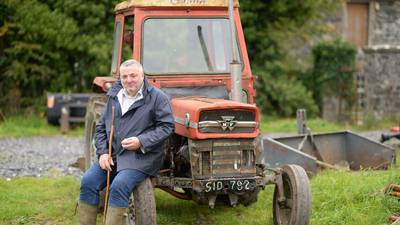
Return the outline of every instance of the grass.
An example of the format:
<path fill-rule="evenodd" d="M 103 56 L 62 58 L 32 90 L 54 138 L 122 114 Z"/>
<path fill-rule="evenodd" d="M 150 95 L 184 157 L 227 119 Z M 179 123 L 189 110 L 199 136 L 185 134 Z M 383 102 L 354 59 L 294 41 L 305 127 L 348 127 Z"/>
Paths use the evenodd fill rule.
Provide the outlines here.
<path fill-rule="evenodd" d="M 393 169 L 388 171 L 366 171 L 360 172 L 326 171 L 315 177 L 312 181 L 313 209 L 312 224 L 328 224 L 332 225 L 347 224 L 383 225 L 388 223 L 387 219 L 389 215 L 400 212 L 400 204 L 396 198 L 384 195 L 383 190 L 384 186 L 392 182 L 399 184 L 399 169 Z"/>
<path fill-rule="evenodd" d="M 9 117 L 5 120 L 0 122 L 0 137 L 11 137 L 44 136 L 62 135 L 59 127 L 55 126 L 49 125 L 44 117 L 40 117 L 28 114 L 21 114 Z M 365 124 L 361 126 L 349 125 L 330 122 L 319 118 L 308 119 L 307 124 L 310 128 L 312 132 L 323 132 L 345 130 L 353 130 L 357 131 L 370 130 L 378 130 L 387 129 L 398 124 L 398 120 L 391 118 L 387 118 L 383 120 L 370 119 L 366 120 Z M 297 133 L 297 128 L 296 119 L 267 117 L 261 117 L 261 130 L 263 133 L 282 132 Z M 84 133 L 84 125 L 74 126 L 66 135 L 73 136 L 82 136 Z"/>
<path fill-rule="evenodd" d="M 311 225 L 373 225 L 388 224 L 387 219 L 389 215 L 400 212 L 400 204 L 396 198 L 384 195 L 382 190 L 384 186 L 391 182 L 400 184 L 400 169 L 394 168 L 384 171 L 375 171 L 369 170 L 357 172 L 333 171 L 325 170 L 311 179 L 312 201 Z M 0 179 L 0 225 L 44 224 L 48 225 L 55 224 L 65 225 L 78 223 L 74 214 L 75 204 L 79 194 L 79 181 L 72 177 L 36 178 L 22 177 L 9 180 Z M 207 206 L 197 204 L 193 202 L 176 199 L 162 191 L 156 189 L 157 213 L 158 225 L 218 225 L 238 224 L 243 225 L 272 225 L 272 204 L 273 186 L 268 186 L 265 190 L 260 193 L 258 202 L 248 207 L 240 206 L 234 208 L 228 207 L 219 207 L 210 210 Z M 44 118 L 37 118 L 32 116 L 16 115 L 0 123 L 0 137 L 32 136 L 41 135 L 49 136 L 61 134 L 58 127 L 54 127 L 47 124 Z M 392 120 L 378 121 L 369 120 L 364 126 L 349 126 L 332 123 L 319 119 L 309 119 L 308 124 L 313 132 L 322 132 L 349 129 L 359 130 L 388 128 L 397 124 Z M 296 132 L 296 123 L 295 119 L 262 118 L 262 132 Z M 72 130 L 68 135 L 83 135 L 83 127 Z M 102 221 L 100 216 L 98 222 Z"/>
<path fill-rule="evenodd" d="M 0 121 L 0 137 L 12 137 L 35 136 L 47 136 L 62 135 L 59 127 L 55 126 L 49 125 L 44 117 L 39 117 L 37 116 L 20 114 L 9 117 L 4 121 Z M 345 124 L 334 123 L 318 118 L 314 118 L 308 119 L 307 125 L 309 126 L 312 132 L 327 132 L 343 130 L 353 130 L 357 131 L 390 129 L 390 127 L 398 125 L 399 121 L 394 118 L 386 118 L 382 120 L 378 120 L 368 117 L 364 125 L 360 126 Z M 261 120 L 261 129 L 263 133 L 283 132 L 296 133 L 297 129 L 296 119 L 292 118 L 283 118 L 267 117 L 263 116 Z M 75 126 L 65 135 L 74 136 L 82 136 L 84 133 L 84 125 Z"/>
<path fill-rule="evenodd" d="M 375 171 L 369 170 L 358 172 L 335 171 L 327 170 L 320 173 L 311 179 L 312 201 L 312 208 L 311 225 L 326 225 L 373 225 L 388 224 L 387 219 L 389 215 L 400 212 L 400 204 L 396 198 L 383 195 L 384 186 L 392 182 L 400 184 L 400 171 L 397 167 L 384 171 Z M 0 225 L 19 224 L 75 224 L 77 217 L 74 213 L 75 205 L 79 192 L 79 181 L 70 177 L 59 177 L 55 178 L 19 178 L 8 180 L 0 179 Z M 158 225 L 218 225 L 229 225 L 233 224 L 246 225 L 272 225 L 272 204 L 273 186 L 268 186 L 265 190 L 260 193 L 258 202 L 248 207 L 240 206 L 234 208 L 221 206 L 211 209 L 206 206 L 197 204 L 191 201 L 179 200 L 160 190 L 156 189 L 157 213 Z M 101 221 L 100 215 L 97 222 Z"/>
<path fill-rule="evenodd" d="M 263 133 L 282 132 L 297 133 L 297 124 L 296 119 L 288 118 L 280 118 L 266 117 L 262 117 L 261 124 L 261 129 Z M 345 126 L 317 118 L 315 119 L 309 119 L 307 122 L 308 127 L 314 132 L 324 132 L 337 131 L 342 130 L 346 128 Z"/>
<path fill-rule="evenodd" d="M 7 118 L 3 121 L 0 121 L 0 137 L 15 137 L 38 136 L 47 136 L 62 135 L 59 127 L 50 125 L 47 122 L 45 118 L 32 115 L 28 114 L 24 115 L 23 113 L 19 115 L 15 115 Z M 75 126 L 66 134 L 72 136 L 81 136 L 84 134 L 84 130 L 83 125 L 79 126 Z"/>
<path fill-rule="evenodd" d="M 75 203 L 78 196 L 78 185 L 77 180 L 71 177 L 61 177 L 57 178 L 18 178 L 8 181 L 4 179 L 0 181 L 0 205 L 0 225 L 21 224 L 73 224 L 73 215 L 75 207 Z"/>
<path fill-rule="evenodd" d="M 394 126 L 399 126 L 399 119 L 394 117 L 392 118 L 376 119 L 372 117 L 368 117 L 362 125 L 347 124 L 337 123 L 327 121 L 320 118 L 312 118 L 307 120 L 307 125 L 311 130 L 313 132 L 331 132 L 345 130 L 361 131 L 374 130 L 387 130 Z M 284 132 L 297 133 L 297 122 L 295 118 L 285 118 L 265 117 L 265 116 L 261 118 L 261 129 L 263 133 Z"/>

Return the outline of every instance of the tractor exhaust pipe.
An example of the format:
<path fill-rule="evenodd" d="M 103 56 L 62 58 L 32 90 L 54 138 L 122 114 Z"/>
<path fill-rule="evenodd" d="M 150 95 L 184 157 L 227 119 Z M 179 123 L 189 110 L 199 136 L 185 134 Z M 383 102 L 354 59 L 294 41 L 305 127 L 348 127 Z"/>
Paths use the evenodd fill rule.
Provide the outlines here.
<path fill-rule="evenodd" d="M 231 100 L 239 102 L 242 102 L 242 95 L 241 97 L 242 89 L 242 81 L 241 72 L 242 66 L 239 60 L 239 55 L 237 47 L 236 32 L 234 18 L 234 13 L 233 0 L 229 0 L 229 6 L 228 8 L 229 12 L 229 16 L 232 44 L 232 62 L 230 63 L 231 81 Z"/>

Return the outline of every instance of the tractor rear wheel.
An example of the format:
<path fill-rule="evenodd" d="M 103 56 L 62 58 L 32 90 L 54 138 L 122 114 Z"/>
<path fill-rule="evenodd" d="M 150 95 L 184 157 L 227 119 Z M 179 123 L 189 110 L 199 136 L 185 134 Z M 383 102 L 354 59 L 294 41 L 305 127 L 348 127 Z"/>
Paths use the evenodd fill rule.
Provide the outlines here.
<path fill-rule="evenodd" d="M 96 154 L 93 139 L 94 141 L 94 137 L 96 125 L 99 120 L 100 116 L 101 113 L 105 105 L 106 101 L 106 100 L 105 96 L 97 96 L 95 97 L 91 97 L 88 102 L 86 110 L 85 123 L 85 148 L 84 152 L 85 160 L 85 170 L 86 170 L 91 166 L 93 162 L 96 158 Z"/>
<path fill-rule="evenodd" d="M 276 184 L 275 189 L 273 203 L 274 225 L 308 225 L 311 209 L 311 198 L 309 185 L 309 181 L 306 173 L 304 169 L 297 165 L 285 165 L 282 169 L 282 179 L 284 200 L 279 200 L 278 188 Z"/>
<path fill-rule="evenodd" d="M 128 211 L 126 219 L 126 225 L 156 225 L 156 206 L 154 194 L 154 189 L 150 178 L 148 178 L 141 182 L 135 189 L 130 198 Z"/>

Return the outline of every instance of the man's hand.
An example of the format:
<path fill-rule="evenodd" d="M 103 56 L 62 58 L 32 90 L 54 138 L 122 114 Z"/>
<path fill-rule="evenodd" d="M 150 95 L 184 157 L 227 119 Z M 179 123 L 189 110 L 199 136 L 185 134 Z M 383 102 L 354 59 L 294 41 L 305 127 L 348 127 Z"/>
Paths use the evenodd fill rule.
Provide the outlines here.
<path fill-rule="evenodd" d="M 127 150 L 135 150 L 133 151 L 140 149 L 141 145 L 141 144 L 138 138 L 136 137 L 129 137 L 131 138 L 127 138 L 123 140 L 122 141 L 121 143 L 123 148 Z"/>
<path fill-rule="evenodd" d="M 103 170 L 107 170 L 112 171 L 111 166 L 112 165 L 114 165 L 112 158 L 113 157 L 109 157 L 109 154 L 102 154 L 99 159 L 99 164 L 100 166 Z"/>

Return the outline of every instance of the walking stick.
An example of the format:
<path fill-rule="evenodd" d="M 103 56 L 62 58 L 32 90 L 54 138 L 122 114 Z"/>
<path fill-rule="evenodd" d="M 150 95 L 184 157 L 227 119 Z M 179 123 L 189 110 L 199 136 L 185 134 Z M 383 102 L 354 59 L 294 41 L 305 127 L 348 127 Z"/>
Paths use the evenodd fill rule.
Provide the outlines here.
<path fill-rule="evenodd" d="M 106 218 L 108 207 L 109 196 L 110 184 L 110 170 L 107 170 L 107 178 L 106 191 L 104 207 L 103 225 L 105 225 Z M 114 113 L 115 109 L 113 105 L 112 107 L 112 118 L 110 135 L 109 140 L 109 150 L 108 148 L 109 162 L 110 162 L 112 158 L 112 143 L 114 131 Z"/>

